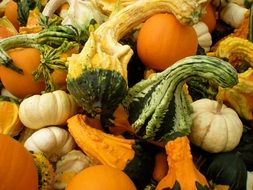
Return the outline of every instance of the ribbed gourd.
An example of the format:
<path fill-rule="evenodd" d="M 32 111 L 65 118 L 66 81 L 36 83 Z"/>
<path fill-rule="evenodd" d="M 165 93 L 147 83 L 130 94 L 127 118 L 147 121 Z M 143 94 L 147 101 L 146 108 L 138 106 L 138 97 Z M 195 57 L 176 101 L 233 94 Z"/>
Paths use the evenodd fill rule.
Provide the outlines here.
<path fill-rule="evenodd" d="M 193 77 L 200 77 L 205 79 L 214 81 L 218 85 L 224 87 L 231 87 L 237 84 L 238 80 L 237 72 L 229 63 L 218 58 L 200 55 L 195 56 L 191 56 L 180 60 L 173 65 L 162 72 L 154 74 L 150 78 L 141 81 L 129 89 L 127 96 L 124 99 L 122 103 L 126 110 L 129 116 L 129 121 L 138 137 L 158 141 L 166 141 L 171 140 L 179 136 L 189 135 L 192 122 L 191 115 L 192 109 L 189 104 L 189 100 L 182 88 L 186 81 Z"/>
<path fill-rule="evenodd" d="M 73 54 L 69 59 L 67 81 L 67 87 L 69 91 L 76 99 L 86 112 L 92 115 L 100 114 L 103 115 L 107 115 L 114 111 L 127 93 L 128 88 L 127 75 L 127 66 L 130 59 L 133 54 L 133 51 L 129 45 L 123 45 L 118 42 L 121 39 L 135 26 L 141 23 L 154 14 L 162 12 L 166 12 L 173 13 L 180 22 L 184 24 L 193 24 L 197 22 L 201 13 L 203 4 L 207 1 L 203 0 L 196 0 L 190 1 L 180 0 L 176 1 L 172 0 L 141 0 L 127 6 L 115 13 L 105 22 L 98 27 L 94 32 L 91 32 L 89 38 L 81 52 L 78 54 Z"/>

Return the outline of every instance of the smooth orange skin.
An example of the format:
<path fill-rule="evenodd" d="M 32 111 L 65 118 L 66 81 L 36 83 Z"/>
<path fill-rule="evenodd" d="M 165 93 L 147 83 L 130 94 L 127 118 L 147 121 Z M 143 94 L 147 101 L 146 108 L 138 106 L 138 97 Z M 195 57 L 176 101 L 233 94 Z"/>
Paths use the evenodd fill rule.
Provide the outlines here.
<path fill-rule="evenodd" d="M 37 170 L 31 154 L 26 150 L 22 144 L 10 137 L 6 135 L 0 134 L 0 180 L 1 184 L 0 186 L 0 190 L 38 190 L 38 179 Z"/>
<path fill-rule="evenodd" d="M 18 13 L 17 11 L 18 7 L 17 3 L 12 0 L 10 0 L 7 4 L 7 6 L 6 6 L 4 14 L 10 21 L 16 29 L 18 32 L 19 30 L 19 24 L 18 17 Z"/>
<path fill-rule="evenodd" d="M 154 69 L 160 71 L 164 70 L 175 63 L 177 61 L 188 56 L 195 55 L 197 51 L 198 42 L 198 38 L 196 33 L 192 26 L 187 25 L 183 25 L 178 21 L 174 15 L 166 13 L 161 13 L 153 16 L 146 20 L 139 32 L 137 40 L 137 52 L 143 64 L 149 68 Z"/>
<path fill-rule="evenodd" d="M 211 3 L 207 3 L 209 4 L 206 4 L 206 13 L 203 15 L 202 16 L 200 20 L 206 24 L 208 26 L 209 32 L 211 32 L 215 29 L 216 25 L 217 20 L 216 22 L 216 20 L 215 9 Z"/>
<path fill-rule="evenodd" d="M 66 190 L 137 190 L 134 184 L 128 176 L 122 171 L 121 170 L 104 165 L 94 165 L 96 166 L 91 166 L 83 170 L 74 177 L 69 183 L 66 188 Z"/>
<path fill-rule="evenodd" d="M 44 89 L 45 88 L 44 81 L 34 81 L 32 74 L 38 67 L 40 63 L 40 51 L 34 48 L 17 48 L 19 49 L 14 49 L 10 51 L 8 51 L 8 53 L 12 59 L 15 65 L 22 69 L 23 69 L 24 74 L 20 74 L 10 69 L 3 66 L 0 66 L 0 72 L 1 80 L 4 86 L 10 93 L 19 98 L 24 98 L 27 96 L 36 94 L 40 94 Z"/>

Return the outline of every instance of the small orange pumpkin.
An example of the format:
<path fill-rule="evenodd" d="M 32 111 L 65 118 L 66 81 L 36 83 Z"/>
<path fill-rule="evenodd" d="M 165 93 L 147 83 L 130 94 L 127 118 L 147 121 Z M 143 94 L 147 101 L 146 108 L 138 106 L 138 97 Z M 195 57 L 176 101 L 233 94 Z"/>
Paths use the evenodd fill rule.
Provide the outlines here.
<path fill-rule="evenodd" d="M 0 134 L 0 182 L 1 182 L 0 186 L 0 190 L 38 190 L 38 178 L 37 171 L 32 155 L 26 150 L 22 144 L 10 137 L 6 135 Z"/>
<path fill-rule="evenodd" d="M 71 180 L 67 186 L 66 190 L 119 190 L 137 190 L 134 184 L 128 176 L 122 171 L 118 169 L 105 165 L 94 165 L 96 166 L 91 166 L 83 170 L 79 173 Z"/>
<path fill-rule="evenodd" d="M 146 21 L 141 28 L 137 38 L 137 52 L 143 64 L 149 68 L 161 71 L 165 69 L 173 64 L 180 59 L 188 56 L 195 55 L 197 51 L 198 43 L 198 38 L 196 33 L 192 26 L 186 25 L 181 24 L 173 14 L 163 13 L 153 15 L 153 16 L 146 20 Z"/>

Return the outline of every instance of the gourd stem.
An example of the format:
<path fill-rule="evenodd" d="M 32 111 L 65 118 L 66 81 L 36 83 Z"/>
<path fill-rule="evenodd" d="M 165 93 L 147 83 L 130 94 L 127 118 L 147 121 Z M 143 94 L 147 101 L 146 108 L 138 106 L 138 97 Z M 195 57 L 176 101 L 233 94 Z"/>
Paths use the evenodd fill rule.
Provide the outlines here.
<path fill-rule="evenodd" d="M 0 65 L 2 65 L 15 71 L 19 73 L 23 73 L 22 69 L 21 69 L 14 65 L 12 60 L 8 54 L 6 52 L 7 50 L 21 47 L 24 48 L 32 47 L 33 48 L 39 48 L 41 45 L 46 44 L 58 46 L 61 46 L 65 41 L 69 41 L 71 40 L 75 41 L 75 39 L 77 35 L 76 31 L 72 28 L 67 26 L 55 26 L 50 28 L 49 28 L 39 33 L 33 34 L 22 34 L 13 36 L 0 40 Z"/>
<path fill-rule="evenodd" d="M 216 113 L 219 113 L 221 111 L 223 104 L 223 100 L 222 99 L 218 99 L 217 102 Z"/>

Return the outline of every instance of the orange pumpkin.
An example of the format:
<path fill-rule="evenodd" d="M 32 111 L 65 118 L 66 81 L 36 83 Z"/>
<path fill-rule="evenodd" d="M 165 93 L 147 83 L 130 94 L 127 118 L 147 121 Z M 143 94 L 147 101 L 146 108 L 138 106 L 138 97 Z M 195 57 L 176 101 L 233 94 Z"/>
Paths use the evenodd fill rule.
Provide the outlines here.
<path fill-rule="evenodd" d="M 66 188 L 66 190 L 136 190 L 136 188 L 134 184 L 128 176 L 122 171 L 118 169 L 109 166 L 103 165 L 94 165 L 96 166 L 91 166 L 83 170 L 74 177 L 69 183 Z"/>
<path fill-rule="evenodd" d="M 38 94 L 40 94 L 43 89 L 45 88 L 44 81 L 41 81 L 35 82 L 32 73 L 37 69 L 40 63 L 40 51 L 34 48 L 17 48 L 8 51 L 9 56 L 11 57 L 15 65 L 22 69 L 23 69 L 24 74 L 20 74 L 10 69 L 3 66 L 0 66 L 0 72 L 1 80 L 4 86 L 10 93 L 19 98 L 24 98 L 29 95 Z"/>
<path fill-rule="evenodd" d="M 205 15 L 204 13 L 201 17 L 201 21 L 205 23 L 208 27 L 210 33 L 211 32 L 215 29 L 216 25 L 216 15 L 214 6 L 209 2 L 210 3 L 206 4 L 206 10 Z"/>
<path fill-rule="evenodd" d="M 26 150 L 22 144 L 10 137 L 6 135 L 0 134 L 0 186 L 0 190 L 38 190 L 38 179 L 37 170 L 31 154 Z"/>
<path fill-rule="evenodd" d="M 161 71 L 165 69 L 173 64 L 180 59 L 188 56 L 195 55 L 197 51 L 198 43 L 198 38 L 196 33 L 192 26 L 186 25 L 182 25 L 173 14 L 162 13 L 160 14 L 156 14 L 148 19 L 146 21 L 141 28 L 137 40 L 137 52 L 143 64 L 148 67 L 156 70 Z"/>

